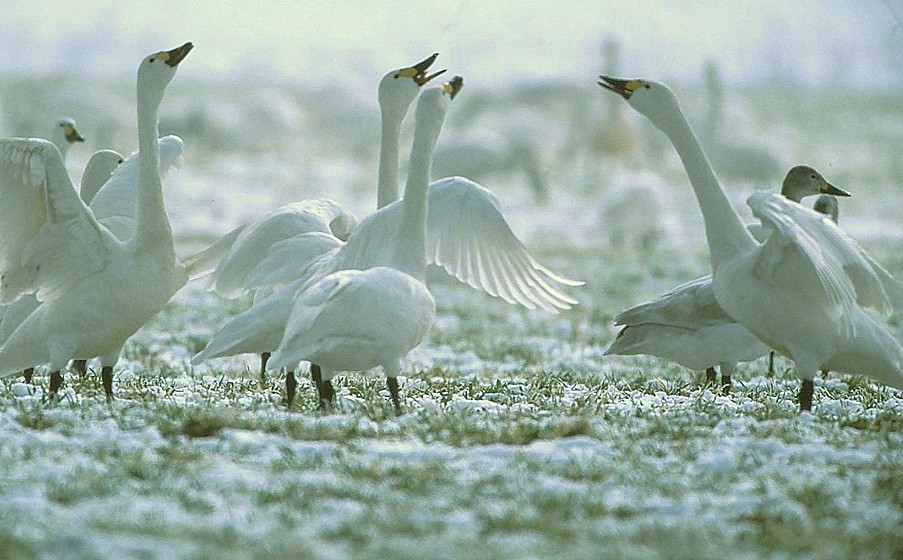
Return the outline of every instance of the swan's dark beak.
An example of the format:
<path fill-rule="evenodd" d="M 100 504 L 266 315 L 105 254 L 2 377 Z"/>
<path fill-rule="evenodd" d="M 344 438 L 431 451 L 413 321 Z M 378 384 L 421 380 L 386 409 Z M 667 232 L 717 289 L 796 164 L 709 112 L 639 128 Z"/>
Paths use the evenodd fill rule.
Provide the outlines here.
<path fill-rule="evenodd" d="M 67 122 L 61 123 L 63 129 L 65 138 L 69 143 L 80 142 L 84 142 L 84 139 L 75 128 L 73 125 Z"/>
<path fill-rule="evenodd" d="M 622 96 L 625 100 L 629 100 L 633 93 L 638 89 L 643 86 L 642 80 L 629 80 L 619 79 L 604 75 L 600 75 L 600 79 L 597 83 L 604 88 L 614 92 Z"/>
<path fill-rule="evenodd" d="M 450 80 L 442 84 L 443 89 L 449 94 L 451 99 L 453 99 L 463 87 L 463 77 L 456 75 Z"/>
<path fill-rule="evenodd" d="M 177 66 L 188 54 L 193 48 L 193 43 L 189 41 L 181 46 L 169 51 L 165 51 L 158 56 L 163 59 L 166 64 L 172 67 Z"/>
<path fill-rule="evenodd" d="M 408 77 L 414 80 L 414 82 L 421 86 L 445 72 L 446 69 L 440 70 L 432 74 L 427 75 L 428 70 L 438 57 L 440 53 L 434 53 L 429 57 L 422 61 L 410 67 L 404 68 L 400 70 L 396 73 L 395 77 Z"/>
<path fill-rule="evenodd" d="M 824 181 L 820 191 L 822 193 L 836 196 L 847 197 L 852 195 L 848 192 L 838 188 L 831 184 L 826 181 Z"/>

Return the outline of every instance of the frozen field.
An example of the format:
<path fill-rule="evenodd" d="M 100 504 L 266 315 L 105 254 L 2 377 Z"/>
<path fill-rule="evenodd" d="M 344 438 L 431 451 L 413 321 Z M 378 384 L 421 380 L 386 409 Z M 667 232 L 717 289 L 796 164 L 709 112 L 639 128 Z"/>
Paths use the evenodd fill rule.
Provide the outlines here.
<path fill-rule="evenodd" d="M 703 383 L 704 375 L 655 358 L 601 356 L 615 335 L 613 315 L 709 271 L 700 218 L 683 170 L 666 141 L 631 112 L 626 115 L 640 146 L 629 157 L 609 158 L 584 148 L 610 102 L 589 71 L 584 82 L 508 84 L 494 89 L 465 88 L 453 107 L 439 144 L 482 128 L 532 143 L 549 198 L 537 204 L 526 171 L 516 163 L 480 179 L 496 193 L 515 231 L 550 268 L 588 283 L 572 292 L 582 304 L 556 315 L 515 307 L 434 275 L 432 282 L 440 316 L 427 341 L 408 356 L 401 380 L 404 414 L 394 416 L 379 371 L 337 377 L 338 411 L 317 413 L 310 381 L 300 379 L 298 401 L 290 412 L 281 404 L 282 377 L 259 380 L 255 356 L 218 360 L 193 369 L 187 361 L 227 319 L 250 303 L 224 301 L 206 292 L 202 281 L 187 285 L 153 322 L 131 339 L 115 374 L 116 402 L 107 406 L 97 374 L 68 374 L 60 403 L 44 402 L 48 372 L 38 371 L 34 388 L 11 376 L 0 383 L 0 556 L 7 558 L 569 558 L 900 558 L 903 554 L 903 394 L 861 378 L 833 374 L 816 382 L 814 411 L 800 415 L 794 400 L 800 383 L 779 357 L 779 374 L 766 378 L 764 359 L 740 366 L 732 393 L 722 397 Z M 365 215 L 374 207 L 378 124 L 374 91 L 331 91 L 288 84 L 237 87 L 192 79 L 189 59 L 166 93 L 160 132 L 179 134 L 187 142 L 183 167 L 165 179 L 167 206 L 185 255 L 241 222 L 303 197 L 328 196 Z M 854 196 L 841 202 L 840 223 L 897 277 L 903 277 L 903 97 L 895 93 L 812 89 L 788 85 L 728 92 L 723 119 L 733 138 L 770 151 L 785 166 L 808 163 Z M 5 135 L 43 135 L 61 110 L 75 118 L 89 143 L 70 150 L 70 170 L 77 178 L 92 150 L 110 146 L 126 154 L 136 148 L 132 81 L 91 83 L 93 96 L 74 95 L 84 83 L 62 79 L 0 81 L 0 131 Z M 703 127 L 706 98 L 699 83 L 673 84 L 695 124 Z M 639 185 L 658 194 L 659 206 L 608 208 L 623 190 Z M 777 189 L 781 174 L 758 182 L 724 176 L 724 183 L 738 206 L 756 187 Z M 650 223 L 659 225 L 658 240 L 634 239 Z M 615 239 L 614 214 L 627 224 Z M 903 339 L 899 315 L 891 323 Z"/>

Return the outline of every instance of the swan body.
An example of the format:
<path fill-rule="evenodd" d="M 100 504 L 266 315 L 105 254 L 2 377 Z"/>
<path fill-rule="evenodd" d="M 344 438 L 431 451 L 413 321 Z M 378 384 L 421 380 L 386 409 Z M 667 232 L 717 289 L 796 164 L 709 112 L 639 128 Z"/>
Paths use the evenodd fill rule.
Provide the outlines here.
<path fill-rule="evenodd" d="M 112 369 L 126 340 L 158 312 L 187 280 L 189 272 L 176 259 L 171 228 L 165 210 L 159 172 L 158 130 L 157 115 L 166 88 L 181 61 L 194 46 L 189 42 L 175 49 L 152 54 L 140 63 L 137 80 L 137 101 L 139 153 L 135 234 L 123 242 L 101 225 L 73 188 L 57 149 L 48 141 L 33 139 L 0 140 L 0 176 L 4 195 L 17 204 L 13 214 L 34 233 L 32 239 L 16 238 L 16 243 L 5 246 L 1 259 L 5 283 L 9 273 L 21 283 L 0 286 L 0 293 L 6 301 L 24 291 L 34 291 L 41 304 L 15 329 L 0 350 L 0 377 L 48 361 L 51 368 L 51 392 L 55 391 L 53 378 L 70 359 L 89 359 L 100 356 L 106 394 L 112 396 Z"/>
<path fill-rule="evenodd" d="M 801 409 L 811 409 L 813 377 L 821 368 L 867 376 L 894 387 L 903 388 L 903 350 L 884 320 L 894 308 L 871 262 L 858 245 L 824 216 L 776 193 L 757 192 L 746 200 L 754 215 L 771 230 L 767 241 L 760 245 L 752 238 L 731 206 L 669 88 L 647 80 L 621 80 L 603 76 L 601 85 L 623 96 L 637 110 L 668 136 L 682 160 L 703 215 L 713 271 L 713 289 L 718 305 L 763 342 L 792 359 L 803 382 L 799 400 Z"/>
<path fill-rule="evenodd" d="M 711 276 L 705 276 L 682 285 L 656 300 L 638 305 L 621 312 L 615 318 L 615 324 L 623 327 L 605 353 L 623 355 L 648 354 L 668 359 L 692 370 L 707 370 L 717 365 L 721 368 L 722 383 L 727 386 L 737 363 L 754 360 L 766 354 L 769 349 L 739 323 L 724 311 L 715 299 Z"/>
<path fill-rule="evenodd" d="M 271 357 L 269 368 L 291 367 L 304 359 L 316 364 L 322 373 L 318 385 L 321 401 L 332 397 L 330 381 L 336 371 L 363 370 L 382 365 L 396 412 L 400 409 L 396 376 L 400 370 L 400 359 L 423 340 L 435 320 L 435 302 L 424 282 L 426 259 L 426 221 L 431 158 L 451 100 L 464 83 L 459 76 L 441 87 L 429 88 L 422 93 L 417 103 L 415 130 L 407 183 L 402 201 L 402 212 L 397 235 L 390 241 L 385 264 L 361 269 L 336 271 L 314 280 L 297 294 L 281 343 Z"/>

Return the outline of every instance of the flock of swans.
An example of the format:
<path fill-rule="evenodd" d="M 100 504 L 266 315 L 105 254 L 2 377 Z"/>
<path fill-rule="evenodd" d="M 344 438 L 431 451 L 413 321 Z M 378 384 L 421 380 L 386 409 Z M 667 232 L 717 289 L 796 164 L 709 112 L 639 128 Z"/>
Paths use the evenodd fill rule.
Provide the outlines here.
<path fill-rule="evenodd" d="M 445 70 L 429 73 L 439 54 L 387 73 L 378 84 L 381 132 L 376 211 L 360 221 L 335 201 L 321 198 L 292 203 L 231 231 L 208 248 L 182 262 L 176 257 L 173 236 L 163 199 L 162 178 L 182 153 L 184 143 L 176 136 L 159 137 L 158 116 L 166 88 L 193 44 L 145 56 L 137 71 L 138 150 L 128 157 L 103 149 L 90 159 L 77 192 L 63 164 L 69 144 L 81 140 L 72 121 L 61 121 L 49 139 L 0 139 L 0 195 L 5 205 L 0 220 L 0 377 L 23 372 L 29 383 L 36 365 L 49 364 L 51 395 L 62 385 L 61 371 L 70 363 L 83 372 L 89 359 L 99 358 L 105 394 L 113 398 L 112 374 L 126 340 L 155 316 L 188 280 L 207 275 L 208 288 L 227 299 L 253 293 L 252 306 L 228 321 L 191 362 L 244 353 L 261 354 L 261 373 L 285 370 L 286 402 L 291 406 L 296 390 L 295 368 L 307 361 L 323 408 L 336 398 L 331 378 L 338 372 L 382 367 L 395 411 L 401 410 L 398 382 L 402 358 L 423 341 L 435 321 L 436 304 L 424 277 L 427 264 L 438 265 L 461 283 L 529 309 L 566 310 L 579 302 L 563 290 L 583 285 L 543 266 L 512 232 L 493 193 L 459 175 L 431 181 L 432 161 L 447 112 L 464 85 L 461 76 L 431 86 Z M 809 167 L 799 165 L 788 172 L 780 193 L 756 192 L 746 201 L 761 224 L 744 226 L 727 198 L 670 89 L 656 82 L 601 77 L 600 85 L 618 94 L 668 137 L 684 165 L 702 211 L 713 273 L 678 287 L 660 299 L 628 309 L 615 318 L 622 329 L 606 354 L 652 354 L 713 375 L 718 365 L 726 389 L 738 362 L 755 359 L 774 349 L 792 360 L 802 381 L 799 402 L 801 410 L 811 409 L 814 375 L 823 369 L 869 376 L 885 384 L 903 389 L 903 349 L 885 319 L 903 308 L 903 287 L 837 227 L 837 196 L 850 196 Z M 414 104 L 414 134 L 403 194 L 399 195 L 400 129 Z M 799 204 L 804 196 L 821 194 L 814 211 Z"/>

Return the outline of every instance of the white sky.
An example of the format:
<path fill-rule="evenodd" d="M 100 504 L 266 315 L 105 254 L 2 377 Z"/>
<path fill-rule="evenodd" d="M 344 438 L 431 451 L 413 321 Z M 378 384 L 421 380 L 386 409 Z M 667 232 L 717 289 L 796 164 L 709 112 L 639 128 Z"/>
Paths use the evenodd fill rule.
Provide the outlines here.
<path fill-rule="evenodd" d="M 842 78 L 868 86 L 903 82 L 903 33 L 894 19 L 892 9 L 900 10 L 901 0 L 796 0 L 732 1 L 592 0 L 552 1 L 434 0 L 312 1 L 268 0 L 247 1 L 205 0 L 145 3 L 135 8 L 120 0 L 70 1 L 38 1 L 0 0 L 3 13 L 0 22 L 0 71 L 39 72 L 62 69 L 93 74 L 132 74 L 135 60 L 152 51 L 193 40 L 192 71 L 206 75 L 279 75 L 306 81 L 337 79 L 354 84 L 357 71 L 388 68 L 439 50 L 441 65 L 474 81 L 543 76 L 594 77 L 601 69 L 599 46 L 604 36 L 618 36 L 622 47 L 622 70 L 626 74 L 695 80 L 705 59 L 719 60 L 729 81 L 769 78 L 778 67 L 804 81 L 818 85 Z"/>

